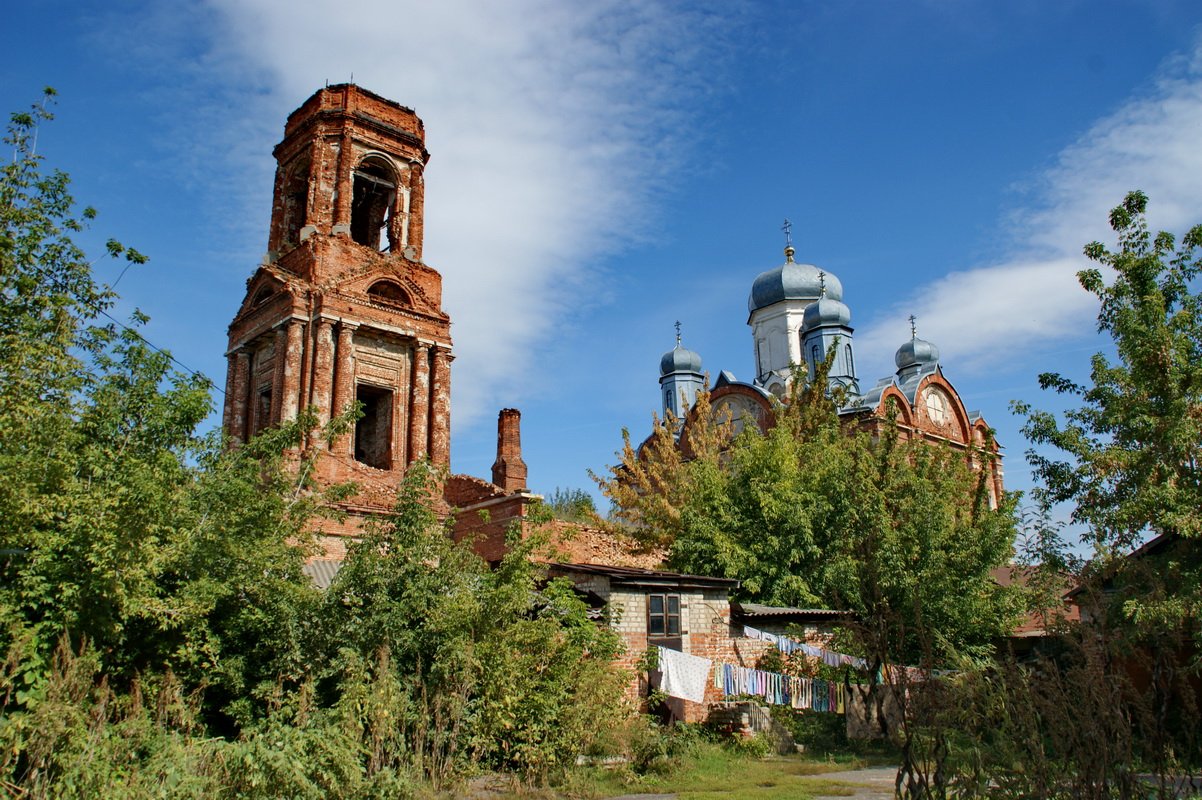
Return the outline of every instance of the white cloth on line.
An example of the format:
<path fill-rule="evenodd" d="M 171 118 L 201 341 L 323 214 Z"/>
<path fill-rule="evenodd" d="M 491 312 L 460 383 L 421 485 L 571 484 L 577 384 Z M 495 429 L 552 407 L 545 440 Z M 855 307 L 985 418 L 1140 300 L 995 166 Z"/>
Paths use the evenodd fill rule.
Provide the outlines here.
<path fill-rule="evenodd" d="M 709 681 L 713 662 L 709 659 L 667 649 L 662 646 L 658 648 L 659 668 L 662 675 L 659 689 L 668 695 L 700 703 L 704 702 L 705 690 Z"/>

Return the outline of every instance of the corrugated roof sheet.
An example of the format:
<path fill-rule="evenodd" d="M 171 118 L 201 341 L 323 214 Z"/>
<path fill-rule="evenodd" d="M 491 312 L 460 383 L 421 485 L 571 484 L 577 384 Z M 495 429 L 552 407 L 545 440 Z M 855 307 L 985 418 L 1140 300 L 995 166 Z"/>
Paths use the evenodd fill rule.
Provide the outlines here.
<path fill-rule="evenodd" d="M 852 616 L 852 612 L 829 609 L 806 609 L 787 607 L 776 607 L 753 603 L 732 603 L 732 608 L 736 614 L 748 619 L 762 618 L 825 619 L 848 617 Z"/>
<path fill-rule="evenodd" d="M 562 563 L 554 563 L 549 565 L 552 572 L 574 572 L 604 576 L 609 578 L 613 583 L 621 585 L 656 586 L 672 585 L 686 587 L 725 588 L 738 588 L 739 582 L 733 579 L 719 578 L 637 568 L 590 564 Z"/>
<path fill-rule="evenodd" d="M 342 566 L 342 562 L 338 560 L 314 560 L 302 566 L 302 572 L 311 578 L 316 586 L 323 590 L 328 589 L 332 583 L 335 576 Z"/>

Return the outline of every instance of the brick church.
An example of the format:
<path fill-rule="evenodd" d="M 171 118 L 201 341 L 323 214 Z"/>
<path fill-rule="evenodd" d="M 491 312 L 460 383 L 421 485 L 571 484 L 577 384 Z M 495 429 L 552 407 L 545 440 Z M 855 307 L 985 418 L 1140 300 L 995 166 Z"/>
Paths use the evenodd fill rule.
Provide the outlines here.
<path fill-rule="evenodd" d="M 700 355 L 684 347 L 678 331 L 676 346 L 661 357 L 659 381 L 663 415 L 681 418 L 678 440 L 687 451 L 688 431 L 695 418 L 688 413 L 700 391 L 710 389 L 711 413 L 717 420 L 729 419 L 736 432 L 749 424 L 764 430 L 774 422 L 773 405 L 788 395 L 799 365 L 803 375 L 816 375 L 819 366 L 829 361 L 827 380 L 832 396 L 843 398 L 838 411 L 844 426 L 879 433 L 891 414 L 902 436 L 942 444 L 963 452 L 974 466 L 989 470 L 987 485 L 991 506 L 996 508 L 1004 490 L 1000 450 L 981 414 L 968 409 L 957 391 L 944 374 L 938 347 L 918 336 L 914 317 L 910 317 L 910 336 L 895 352 L 896 372 L 882 377 L 869 386 L 863 385 L 857 371 L 850 310 L 843 300 L 843 286 L 836 276 L 814 265 L 794 261 L 795 248 L 788 242 L 784 251 L 785 262 L 756 276 L 748 298 L 748 324 L 752 330 L 755 377 L 749 381 L 738 381 L 731 372 L 721 371 L 712 387 L 707 388 Z"/>
<path fill-rule="evenodd" d="M 423 124 L 412 110 L 350 83 L 320 89 L 288 117 L 282 141 L 273 150 L 277 164 L 267 254 L 248 281 L 245 297 L 229 327 L 224 428 L 231 442 L 243 442 L 268 426 L 295 419 L 301 409 L 314 408 L 321 425 L 360 402 L 364 414 L 349 431 L 327 443 L 316 435 L 307 445 L 320 451 L 314 478 L 321 484 L 354 481 L 358 493 L 339 504 L 344 522 L 321 521 L 324 559 L 336 564 L 367 518 L 391 510 L 399 481 L 411 463 L 424 458 L 443 470 L 449 469 L 452 341 L 450 319 L 442 307 L 442 275 L 423 261 L 424 170 L 429 160 Z M 519 411 L 506 408 L 499 413 L 497 455 L 490 481 L 466 475 L 448 475 L 443 485 L 443 514 L 454 513 L 456 537 L 472 536 L 480 553 L 493 561 L 502 555 L 506 528 L 524 519 L 537 498 L 526 486 L 527 470 L 521 456 Z M 595 536 L 584 555 L 607 550 L 609 545 Z"/>
<path fill-rule="evenodd" d="M 323 485 L 353 481 L 357 493 L 338 504 L 344 521 L 319 523 L 323 550 L 306 569 L 319 585 L 327 585 L 365 521 L 392 509 L 398 485 L 409 465 L 424 458 L 446 472 L 450 463 L 451 320 L 442 307 L 442 276 L 423 260 L 424 172 L 429 159 L 422 122 L 412 110 L 350 83 L 319 89 L 287 118 L 283 139 L 272 152 L 277 162 L 267 254 L 248 281 L 245 297 L 229 327 L 224 431 L 235 445 L 312 407 L 321 424 L 361 403 L 363 416 L 332 441 L 316 435 L 305 445 L 318 453 L 314 478 Z M 795 264 L 791 246 L 784 265 L 755 279 L 749 321 L 756 344 L 757 379 L 743 384 L 724 371 L 713 388 L 714 409 L 728 408 L 739 423 L 766 424 L 774 397 L 782 396 L 790 364 L 825 357 L 827 347 L 842 346 L 831 373 L 856 401 L 842 411 L 866 426 L 877 423 L 891 396 L 912 434 L 943 439 L 963 447 L 983 440 L 984 421 L 967 413 L 938 365 L 938 351 L 915 336 L 898 352 L 899 371 L 861 394 L 854 370 L 849 319 L 837 280 L 808 265 Z M 601 530 L 558 522 L 554 534 L 557 556 L 549 571 L 569 578 L 597 609 L 607 605 L 628 646 L 624 664 L 631 668 L 649 643 L 714 660 L 743 661 L 760 645 L 740 638 L 748 611 L 728 601 L 738 581 L 660 571 L 658 555 L 634 553 Z M 499 412 L 497 455 L 490 480 L 448 473 L 443 483 L 440 513 L 453 517 L 455 538 L 471 537 L 476 551 L 491 562 L 503 555 L 506 531 L 515 523 L 522 526 L 538 496 L 529 491 L 520 442 L 520 412 L 508 408 Z M 706 387 L 700 357 L 684 348 L 678 343 L 660 362 L 660 385 L 665 410 L 677 411 Z M 835 611 L 758 608 L 757 627 L 784 620 L 820 629 Z M 681 707 L 680 717 L 704 718 L 706 702 Z"/>

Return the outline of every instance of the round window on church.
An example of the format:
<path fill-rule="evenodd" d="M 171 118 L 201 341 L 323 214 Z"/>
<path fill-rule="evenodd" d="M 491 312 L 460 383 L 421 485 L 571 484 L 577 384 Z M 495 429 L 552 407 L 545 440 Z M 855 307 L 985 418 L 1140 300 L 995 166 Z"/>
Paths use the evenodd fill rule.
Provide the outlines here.
<path fill-rule="evenodd" d="M 925 403 L 928 416 L 933 423 L 943 426 L 950 421 L 950 405 L 948 397 L 941 389 L 931 388 L 925 392 Z"/>

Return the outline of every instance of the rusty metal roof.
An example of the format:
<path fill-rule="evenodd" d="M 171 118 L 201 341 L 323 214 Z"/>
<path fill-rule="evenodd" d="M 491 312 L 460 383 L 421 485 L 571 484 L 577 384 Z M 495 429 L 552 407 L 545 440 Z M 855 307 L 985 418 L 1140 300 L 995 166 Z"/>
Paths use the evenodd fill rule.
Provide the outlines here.
<path fill-rule="evenodd" d="M 607 577 L 613 584 L 655 588 L 675 587 L 686 588 L 714 588 L 730 590 L 739 587 L 739 581 L 732 579 L 693 575 L 648 569 L 591 564 L 561 563 L 552 563 L 547 566 L 553 574 L 561 574 L 573 572 Z"/>

